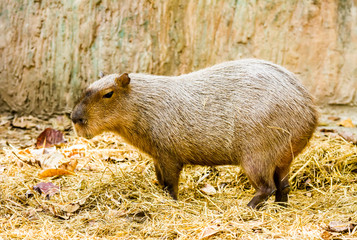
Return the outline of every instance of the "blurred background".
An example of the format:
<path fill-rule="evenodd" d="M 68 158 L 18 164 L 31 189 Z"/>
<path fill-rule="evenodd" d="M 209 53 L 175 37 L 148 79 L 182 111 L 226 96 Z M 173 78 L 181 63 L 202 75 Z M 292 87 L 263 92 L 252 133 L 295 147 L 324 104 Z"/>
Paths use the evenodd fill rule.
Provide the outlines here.
<path fill-rule="evenodd" d="M 225 61 L 251 57 L 265 59 L 281 65 L 298 75 L 303 83 L 316 98 L 318 104 L 323 107 L 334 106 L 356 106 L 357 99 L 357 0 L 276 0 L 272 1 L 254 0 L 174 0 L 170 1 L 158 0 L 121 0 L 117 1 L 101 0 L 82 1 L 78 0 L 49 1 L 33 0 L 16 1 L 12 0 L 0 0 L 0 112 L 7 112 L 40 116 L 69 113 L 85 87 L 97 79 L 100 71 L 107 73 L 138 72 L 165 75 L 180 75 Z"/>

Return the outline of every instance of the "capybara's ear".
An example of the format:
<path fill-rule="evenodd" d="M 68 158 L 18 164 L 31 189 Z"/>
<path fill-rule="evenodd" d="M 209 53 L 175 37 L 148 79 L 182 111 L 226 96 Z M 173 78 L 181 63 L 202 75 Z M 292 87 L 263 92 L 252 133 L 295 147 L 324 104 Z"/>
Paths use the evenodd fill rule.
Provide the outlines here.
<path fill-rule="evenodd" d="M 115 78 L 115 81 L 118 86 L 125 87 L 130 83 L 130 79 L 128 73 L 125 73 L 120 76 Z"/>

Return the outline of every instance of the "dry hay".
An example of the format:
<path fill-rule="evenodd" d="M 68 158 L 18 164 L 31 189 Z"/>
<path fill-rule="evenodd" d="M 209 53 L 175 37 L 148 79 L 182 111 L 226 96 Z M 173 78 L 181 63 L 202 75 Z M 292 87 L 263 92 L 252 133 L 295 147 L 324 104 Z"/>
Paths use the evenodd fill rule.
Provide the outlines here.
<path fill-rule="evenodd" d="M 198 239 L 206 237 L 212 239 L 348 239 L 357 238 L 356 222 L 357 198 L 357 154 L 356 147 L 340 138 L 332 138 L 317 136 L 312 139 L 310 146 L 293 163 L 291 178 L 292 190 L 290 194 L 290 205 L 285 209 L 274 204 L 273 197 L 259 212 L 245 207 L 255 193 L 243 173 L 236 166 L 224 166 L 213 169 L 199 166 L 186 166 L 182 173 L 180 183 L 179 201 L 173 201 L 157 184 L 152 163 L 150 159 L 123 143 L 121 139 L 110 134 L 104 134 L 91 141 L 69 137 L 69 143 L 58 149 L 63 152 L 79 144 L 85 144 L 75 175 L 56 177 L 43 180 L 36 177 L 42 169 L 22 162 L 15 154 L 20 150 L 8 148 L 0 155 L 0 239 L 20 238 L 26 239 Z M 60 194 L 52 196 L 49 200 L 36 192 L 32 198 L 26 198 L 26 192 L 38 183 L 49 181 L 60 187 Z M 330 221 L 341 221 L 352 226 L 348 231 L 335 233 L 327 230 Z M 206 184 L 210 184 L 218 191 L 210 197 L 199 190 Z"/>

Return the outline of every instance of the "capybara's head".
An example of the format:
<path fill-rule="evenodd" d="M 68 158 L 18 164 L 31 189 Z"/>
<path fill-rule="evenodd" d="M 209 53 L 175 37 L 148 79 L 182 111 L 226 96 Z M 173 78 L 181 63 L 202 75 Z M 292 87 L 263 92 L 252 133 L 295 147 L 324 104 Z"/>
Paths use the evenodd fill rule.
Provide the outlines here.
<path fill-rule="evenodd" d="M 129 84 L 130 82 L 129 74 L 125 73 L 121 75 L 115 74 L 108 75 L 91 84 L 87 89 L 80 101 L 74 108 L 71 117 L 77 135 L 82 137 L 91 138 L 105 131 L 115 131 L 114 127 L 117 127 L 120 122 L 120 116 L 125 109 L 125 104 L 130 88 Z"/>

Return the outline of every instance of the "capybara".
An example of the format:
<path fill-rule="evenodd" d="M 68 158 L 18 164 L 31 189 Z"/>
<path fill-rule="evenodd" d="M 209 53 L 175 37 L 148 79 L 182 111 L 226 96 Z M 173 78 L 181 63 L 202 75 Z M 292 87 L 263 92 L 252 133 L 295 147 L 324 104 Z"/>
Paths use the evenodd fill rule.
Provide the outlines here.
<path fill-rule="evenodd" d="M 77 135 L 90 138 L 105 131 L 115 132 L 123 137 L 126 141 L 152 157 L 158 181 L 169 193 L 173 198 L 177 200 L 179 175 L 184 165 L 193 164 L 213 166 L 218 165 L 240 165 L 256 191 L 255 195 L 247 205 L 253 208 L 257 208 L 274 193 L 276 202 L 285 204 L 288 199 L 289 185 L 288 176 L 291 163 L 294 157 L 301 152 L 314 132 L 318 119 L 318 115 L 311 96 L 294 75 L 284 68 L 270 62 L 254 59 L 246 59 L 222 63 L 202 70 L 178 76 L 161 76 L 133 73 L 115 74 L 107 75 L 90 85 L 82 99 L 75 107 L 71 116 Z"/>

